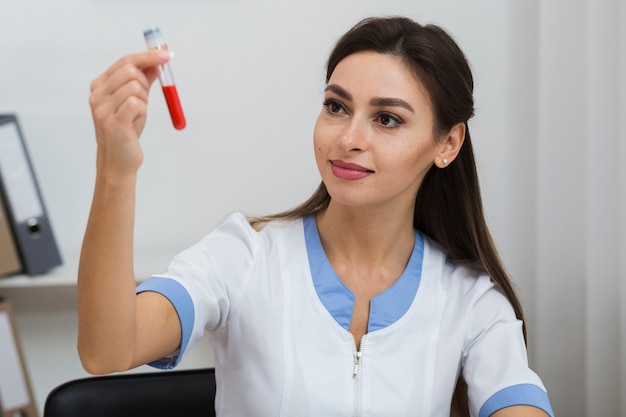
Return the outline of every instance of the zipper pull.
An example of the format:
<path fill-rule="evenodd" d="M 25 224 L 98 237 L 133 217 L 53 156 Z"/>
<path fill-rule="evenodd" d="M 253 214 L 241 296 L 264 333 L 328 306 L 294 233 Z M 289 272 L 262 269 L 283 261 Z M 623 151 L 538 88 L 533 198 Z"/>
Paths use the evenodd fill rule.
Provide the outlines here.
<path fill-rule="evenodd" d="M 356 377 L 358 373 L 361 359 L 361 355 L 362 355 L 360 351 L 355 351 L 354 356 L 354 363 L 353 378 L 357 378 Z"/>

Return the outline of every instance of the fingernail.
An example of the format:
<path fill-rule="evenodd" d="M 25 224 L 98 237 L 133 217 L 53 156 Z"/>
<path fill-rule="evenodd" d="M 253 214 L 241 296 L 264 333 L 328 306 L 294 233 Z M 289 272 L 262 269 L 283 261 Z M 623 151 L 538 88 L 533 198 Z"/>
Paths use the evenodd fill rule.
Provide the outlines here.
<path fill-rule="evenodd" d="M 171 51 L 165 50 L 160 50 L 158 54 L 157 53 L 157 58 L 161 61 L 165 62 L 172 58 L 174 55 Z"/>

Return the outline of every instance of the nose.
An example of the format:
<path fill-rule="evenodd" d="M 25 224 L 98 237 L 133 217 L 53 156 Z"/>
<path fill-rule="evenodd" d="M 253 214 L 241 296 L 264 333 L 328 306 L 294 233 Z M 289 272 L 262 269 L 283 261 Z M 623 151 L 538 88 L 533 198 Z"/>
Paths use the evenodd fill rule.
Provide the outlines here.
<path fill-rule="evenodd" d="M 358 118 L 352 118 L 349 123 L 345 124 L 337 139 L 339 147 L 346 151 L 363 151 L 367 145 L 367 131 L 362 121 L 359 121 Z"/>

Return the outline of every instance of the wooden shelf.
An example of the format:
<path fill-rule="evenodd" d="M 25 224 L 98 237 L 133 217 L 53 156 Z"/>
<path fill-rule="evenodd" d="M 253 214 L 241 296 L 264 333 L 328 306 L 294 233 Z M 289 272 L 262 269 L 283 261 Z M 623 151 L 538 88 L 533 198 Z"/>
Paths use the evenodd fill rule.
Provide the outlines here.
<path fill-rule="evenodd" d="M 58 287 L 65 286 L 75 286 L 77 282 L 78 260 L 78 255 L 64 257 L 63 261 L 63 265 L 52 269 L 46 274 L 31 276 L 23 274 L 3 277 L 0 277 L 0 290 L 6 288 Z M 159 248 L 151 250 L 141 250 L 135 256 L 135 274 L 138 282 L 142 281 L 153 274 L 164 272 L 172 258 L 181 249 L 167 249 Z"/>

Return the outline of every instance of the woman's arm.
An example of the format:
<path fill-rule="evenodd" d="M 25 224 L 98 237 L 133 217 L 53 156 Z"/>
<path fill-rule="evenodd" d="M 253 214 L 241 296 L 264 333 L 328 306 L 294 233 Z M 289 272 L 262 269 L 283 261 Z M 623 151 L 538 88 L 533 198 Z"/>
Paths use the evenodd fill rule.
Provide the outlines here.
<path fill-rule="evenodd" d="M 545 412 L 538 408 L 529 406 L 512 406 L 510 407 L 504 408 L 492 414 L 491 417 L 549 417 Z"/>
<path fill-rule="evenodd" d="M 175 310 L 164 297 L 155 293 L 136 295 L 133 259 L 133 239 L 135 207 L 135 191 L 137 172 L 144 157 L 138 140 L 145 124 L 149 89 L 157 76 L 157 65 L 167 62 L 169 55 L 154 50 L 124 57 L 92 82 L 90 101 L 97 143 L 97 171 L 93 199 L 82 248 L 78 273 L 78 349 L 82 364 L 88 372 L 98 374 L 124 370 L 163 356 L 174 351 L 180 342 L 180 327 Z"/>

